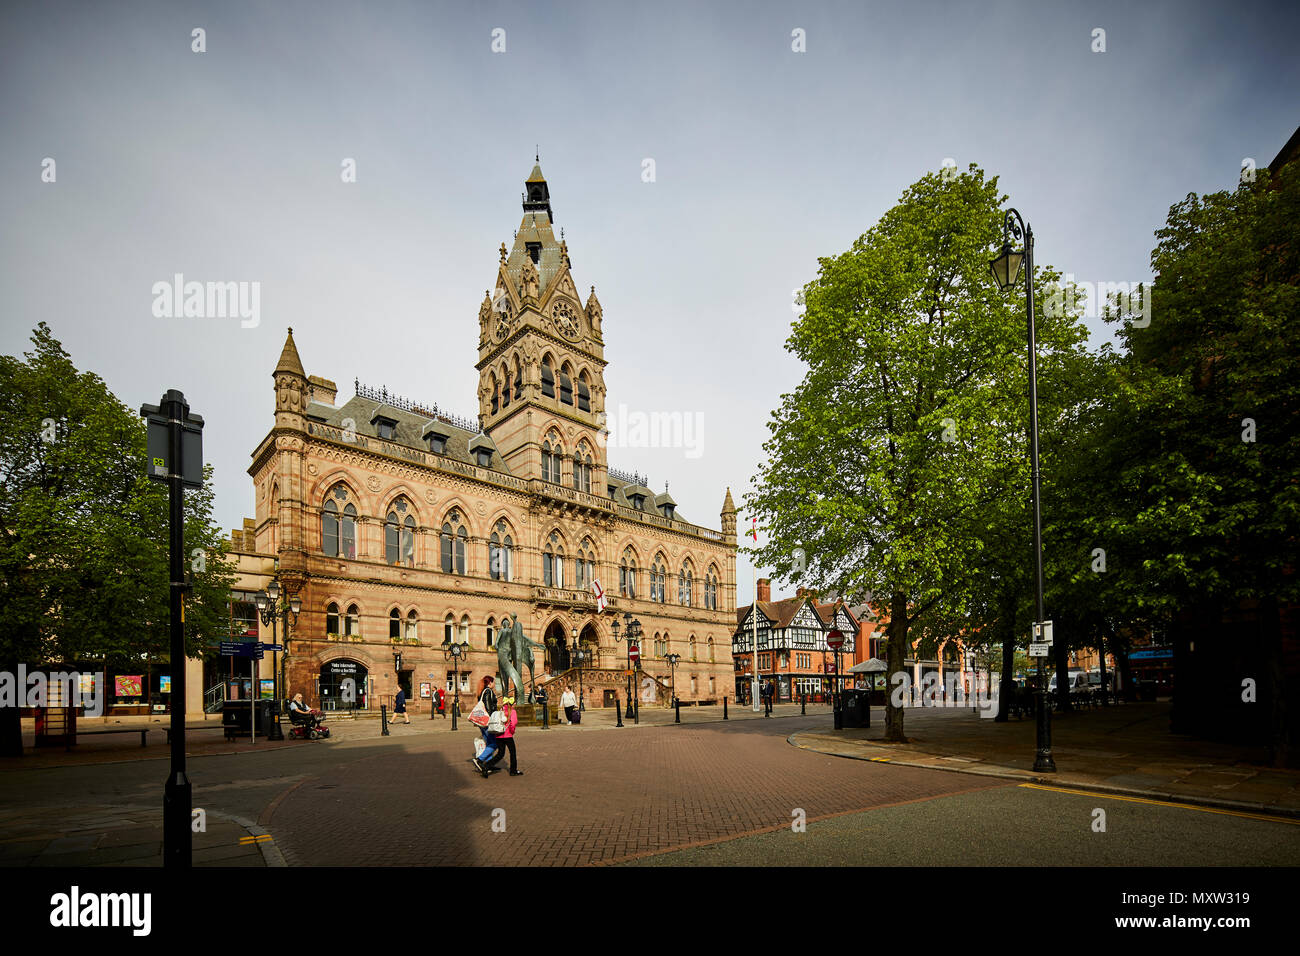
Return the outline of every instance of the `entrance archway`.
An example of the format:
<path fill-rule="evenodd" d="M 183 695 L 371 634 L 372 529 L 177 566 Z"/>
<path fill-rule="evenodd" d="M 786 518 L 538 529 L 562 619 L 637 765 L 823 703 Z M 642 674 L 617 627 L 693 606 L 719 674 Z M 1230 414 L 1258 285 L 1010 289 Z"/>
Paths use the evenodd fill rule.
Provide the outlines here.
<path fill-rule="evenodd" d="M 569 669 L 571 665 L 570 660 L 570 649 L 568 645 L 568 636 L 561 622 L 557 620 L 552 622 L 546 632 L 544 640 L 546 646 L 547 672 L 553 676 Z"/>
<path fill-rule="evenodd" d="M 356 661 L 347 659 L 336 659 L 328 662 L 321 667 L 319 679 L 321 709 L 327 711 L 367 709 L 368 672 L 365 666 Z"/>

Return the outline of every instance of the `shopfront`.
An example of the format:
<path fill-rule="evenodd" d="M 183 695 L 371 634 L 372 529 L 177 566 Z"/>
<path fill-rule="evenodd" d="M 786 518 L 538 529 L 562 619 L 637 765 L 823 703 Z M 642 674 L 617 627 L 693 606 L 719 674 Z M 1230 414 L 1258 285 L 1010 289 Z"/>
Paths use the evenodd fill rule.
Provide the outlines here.
<path fill-rule="evenodd" d="M 365 666 L 353 660 L 339 659 L 330 661 L 321 667 L 318 680 L 320 708 L 325 711 L 362 710 L 367 709 L 369 693 L 369 675 Z"/>

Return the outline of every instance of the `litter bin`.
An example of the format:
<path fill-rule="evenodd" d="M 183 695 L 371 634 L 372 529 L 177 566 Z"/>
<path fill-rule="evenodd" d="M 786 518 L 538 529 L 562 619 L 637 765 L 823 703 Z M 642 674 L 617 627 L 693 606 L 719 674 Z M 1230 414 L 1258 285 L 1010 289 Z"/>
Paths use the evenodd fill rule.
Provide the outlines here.
<path fill-rule="evenodd" d="M 222 723 L 227 739 L 251 735 L 250 720 L 250 703 L 247 699 L 236 701 L 226 701 L 222 710 Z M 256 716 L 256 731 L 259 736 L 265 736 L 269 731 L 272 721 L 272 715 L 275 701 L 267 699 L 255 701 L 253 709 Z"/>
<path fill-rule="evenodd" d="M 845 689 L 842 696 L 842 723 L 844 727 L 870 727 L 869 691 L 865 689 Z"/>

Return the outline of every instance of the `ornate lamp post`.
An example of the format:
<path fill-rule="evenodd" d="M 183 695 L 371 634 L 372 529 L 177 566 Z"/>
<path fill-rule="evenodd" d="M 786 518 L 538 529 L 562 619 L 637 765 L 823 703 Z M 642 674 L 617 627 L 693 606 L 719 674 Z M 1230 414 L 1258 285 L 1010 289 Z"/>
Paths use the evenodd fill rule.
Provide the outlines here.
<path fill-rule="evenodd" d="M 579 712 L 585 712 L 582 666 L 588 655 L 586 648 L 586 642 L 578 642 L 578 631 L 575 625 L 571 630 L 571 634 L 575 649 L 574 657 L 577 662 L 577 666 L 580 686 L 579 705 Z"/>
<path fill-rule="evenodd" d="M 449 637 L 445 637 L 441 645 L 444 657 L 454 662 L 454 675 L 453 680 L 455 696 L 452 707 L 452 731 L 457 730 L 457 720 L 459 708 L 460 660 L 468 655 L 468 644 L 464 642 L 460 643 L 453 642 Z"/>
<path fill-rule="evenodd" d="M 671 682 L 673 703 L 675 704 L 677 700 L 675 690 L 675 666 L 680 660 L 680 655 L 675 653 L 670 653 L 665 656 L 665 660 L 669 663 L 670 667 Z"/>
<path fill-rule="evenodd" d="M 1000 289 L 1004 292 L 1014 288 L 1024 265 L 1028 328 L 1030 416 L 1030 429 L 1036 587 L 1036 614 L 1034 632 L 1038 634 L 1045 617 L 1044 605 L 1043 565 L 1036 381 L 1036 335 L 1033 290 L 1033 233 L 1016 209 L 1008 209 L 1004 222 L 1004 241 L 1000 256 L 990 261 L 991 271 Z M 1034 771 L 1055 772 L 1056 768 L 1052 757 L 1050 715 L 1046 707 L 1045 670 L 1040 656 L 1037 671 L 1037 748 Z M 1011 247 L 1012 236 L 1017 240 L 1024 239 L 1024 252 L 1014 252 Z"/>
<path fill-rule="evenodd" d="M 284 618 L 285 641 L 283 654 L 273 650 L 272 673 L 275 685 L 273 717 L 267 740 L 284 740 L 280 725 L 281 701 L 286 690 L 284 669 L 287 656 L 291 621 L 289 615 L 293 615 L 291 623 L 295 624 L 301 609 L 301 598 L 295 594 L 285 602 L 280 601 L 281 591 L 278 581 L 273 578 L 264 592 L 257 593 L 255 600 L 263 625 L 270 624 L 273 630 L 272 645 L 277 644 L 277 627 L 280 617 Z M 258 699 L 261 695 L 254 689 L 254 699 Z M 277 671 L 276 654 L 279 654 L 279 666 Z"/>
<path fill-rule="evenodd" d="M 631 650 L 642 634 L 642 630 L 639 620 L 633 619 L 629 611 L 624 613 L 625 631 L 621 636 L 619 623 L 616 617 L 611 626 L 616 643 L 623 640 L 627 642 L 628 679 L 627 692 L 628 696 L 626 717 L 639 723 L 639 705 L 634 709 L 632 689 L 632 673 Z"/>

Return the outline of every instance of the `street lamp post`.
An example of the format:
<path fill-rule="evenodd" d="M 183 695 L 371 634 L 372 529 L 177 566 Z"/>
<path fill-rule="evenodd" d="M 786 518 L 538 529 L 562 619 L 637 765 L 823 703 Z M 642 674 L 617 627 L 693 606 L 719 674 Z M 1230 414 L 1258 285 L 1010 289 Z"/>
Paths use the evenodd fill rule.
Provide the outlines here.
<path fill-rule="evenodd" d="M 1025 273 L 1025 287 L 1027 308 L 1029 365 L 1030 430 L 1036 588 L 1036 633 L 1045 618 L 1044 597 L 1037 403 L 1036 388 L 1036 334 L 1033 289 L 1033 233 L 1016 209 L 1012 208 L 1006 214 L 1004 221 L 1004 241 L 1000 256 L 990 261 L 991 271 L 1000 289 L 1005 292 L 1015 286 L 1023 266 Z M 1043 658 L 1039 656 L 1037 674 L 1037 749 L 1034 770 L 1040 772 L 1056 772 L 1052 756 L 1050 715 L 1047 710 Z M 1024 238 L 1024 252 L 1014 252 L 1010 246 L 1013 235 L 1016 240 Z"/>
<path fill-rule="evenodd" d="M 255 600 L 263 625 L 270 624 L 273 630 L 272 645 L 278 644 L 278 622 L 283 615 L 285 635 L 284 652 L 273 651 L 272 674 L 275 685 L 274 696 L 274 713 L 272 723 L 267 736 L 267 740 L 284 740 L 280 724 L 282 699 L 286 690 L 285 670 L 291 622 L 289 615 L 293 615 L 292 623 L 296 625 L 297 618 L 301 608 L 301 599 L 297 594 L 282 602 L 279 582 L 272 578 L 265 591 L 257 593 Z M 254 699 L 260 699 L 260 694 L 254 689 Z M 279 665 L 277 669 L 277 653 Z"/>
<path fill-rule="evenodd" d="M 585 710 L 583 686 L 583 675 L 582 671 L 583 663 L 587 655 L 585 647 L 585 642 L 581 643 L 578 640 L 578 631 L 575 625 L 571 630 L 571 634 L 575 648 L 574 657 L 577 662 L 580 690 L 578 710 L 580 714 Z"/>
<path fill-rule="evenodd" d="M 453 731 L 457 730 L 457 720 L 459 708 L 459 673 L 460 659 L 468 654 L 468 644 L 464 642 L 460 643 L 453 642 L 449 637 L 445 637 L 441 645 L 444 655 L 444 659 L 449 659 L 453 661 L 454 669 L 453 673 L 454 697 L 452 708 L 452 723 L 451 727 Z"/>
<path fill-rule="evenodd" d="M 670 664 L 670 677 L 671 681 L 673 702 L 676 703 L 675 682 L 675 666 L 680 660 L 680 655 L 675 653 L 670 653 L 666 655 L 665 660 Z"/>
<path fill-rule="evenodd" d="M 616 617 L 611 626 L 616 643 L 623 640 L 627 641 L 627 690 L 628 696 L 626 717 L 639 724 L 639 704 L 634 708 L 632 685 L 632 673 L 631 650 L 642 634 L 642 629 L 639 620 L 633 619 L 629 611 L 624 613 L 625 631 L 621 634 L 618 619 Z"/>

